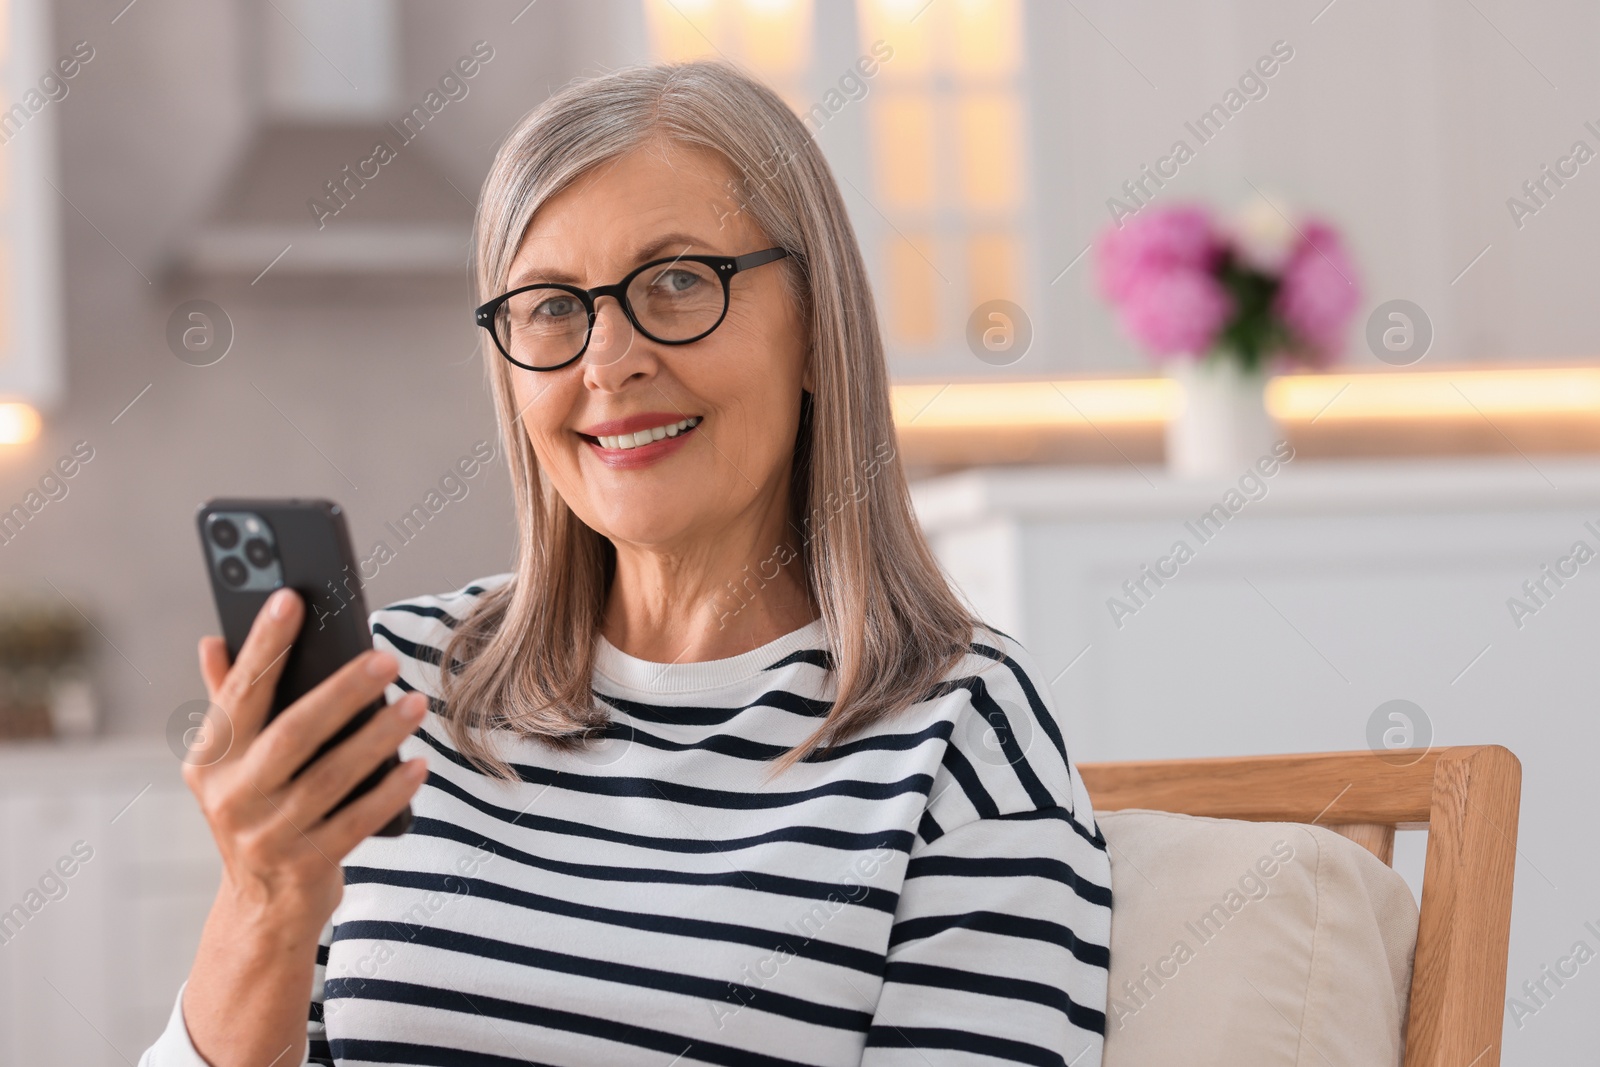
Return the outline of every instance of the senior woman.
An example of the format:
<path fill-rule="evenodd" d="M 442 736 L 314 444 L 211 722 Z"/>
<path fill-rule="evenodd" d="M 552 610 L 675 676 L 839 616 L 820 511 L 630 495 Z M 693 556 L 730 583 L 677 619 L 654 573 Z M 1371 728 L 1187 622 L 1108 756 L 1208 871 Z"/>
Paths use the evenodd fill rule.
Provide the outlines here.
<path fill-rule="evenodd" d="M 498 150 L 475 221 L 478 317 L 520 524 L 515 571 L 372 612 L 376 648 L 261 729 L 267 694 L 305 608 L 290 592 L 270 600 L 233 665 L 217 637 L 200 644 L 204 681 L 246 744 L 184 770 L 223 854 L 222 884 L 167 1029 L 142 1062 L 160 1065 L 407 1064 L 797 1064 L 1100 1063 L 1106 1016 L 1111 877 L 1104 843 L 1058 725 L 1049 689 L 1015 641 L 975 620 L 949 588 L 917 527 L 895 452 L 885 366 L 867 275 L 836 184 L 801 122 L 771 91 L 721 63 L 626 68 L 564 89 L 526 117 Z M 383 691 L 394 703 L 303 775 L 289 775 L 342 721 Z M 366 797 L 329 817 L 334 801 L 398 746 L 405 761 Z M 369 837 L 410 799 L 416 819 L 404 837 Z"/>

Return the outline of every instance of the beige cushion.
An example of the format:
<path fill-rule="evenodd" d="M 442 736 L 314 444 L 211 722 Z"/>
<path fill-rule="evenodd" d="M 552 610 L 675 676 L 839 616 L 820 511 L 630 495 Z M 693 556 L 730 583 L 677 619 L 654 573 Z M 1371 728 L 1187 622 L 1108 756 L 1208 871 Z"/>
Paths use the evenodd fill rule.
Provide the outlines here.
<path fill-rule="evenodd" d="M 1250 823 L 1135 809 L 1095 814 L 1109 845 L 1113 887 L 1110 982 L 1104 1067 L 1143 1067 L 1180 1063 L 1188 1067 L 1399 1067 L 1418 909 L 1405 880 L 1362 847 L 1323 827 L 1286 823 Z"/>

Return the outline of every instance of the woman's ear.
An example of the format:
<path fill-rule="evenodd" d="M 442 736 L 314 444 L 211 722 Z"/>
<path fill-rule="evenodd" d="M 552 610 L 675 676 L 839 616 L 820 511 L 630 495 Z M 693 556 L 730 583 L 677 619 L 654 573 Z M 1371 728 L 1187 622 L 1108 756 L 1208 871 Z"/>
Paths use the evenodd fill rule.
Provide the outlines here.
<path fill-rule="evenodd" d="M 809 393 L 815 393 L 813 366 L 815 357 L 815 348 L 808 348 L 805 361 L 802 379 L 802 390 Z"/>

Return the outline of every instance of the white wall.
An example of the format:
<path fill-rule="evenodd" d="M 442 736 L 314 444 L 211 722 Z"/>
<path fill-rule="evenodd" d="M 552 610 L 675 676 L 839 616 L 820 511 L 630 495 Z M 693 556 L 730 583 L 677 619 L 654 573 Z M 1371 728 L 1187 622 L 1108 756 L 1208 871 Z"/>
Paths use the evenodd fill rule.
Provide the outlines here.
<path fill-rule="evenodd" d="M 1147 362 L 1118 336 L 1089 284 L 1088 258 L 1053 286 L 1047 284 L 1111 218 L 1105 200 L 1181 136 L 1198 143 L 1182 128 L 1234 84 L 1248 65 L 1282 39 L 1295 53 L 1268 82 L 1268 96 L 1247 104 L 1154 199 L 1159 204 L 1197 198 L 1225 208 L 1254 199 L 1252 184 L 1282 206 L 1315 209 L 1344 229 L 1364 275 L 1367 309 L 1399 296 L 1423 305 L 1438 329 L 1431 362 L 1587 358 L 1600 346 L 1600 323 L 1583 313 L 1586 254 L 1600 228 L 1600 167 L 1588 166 L 1518 231 L 1504 201 L 1581 137 L 1600 152 L 1600 138 L 1582 127 L 1595 118 L 1593 43 L 1600 35 L 1600 8 L 1572 0 L 1529 6 L 1494 0 L 1465 4 L 1433 0 L 1402 4 L 1349 0 L 1237 1 L 1188 4 L 1034 3 L 1031 53 L 1037 86 L 1038 207 L 1045 243 L 1037 349 L 1011 369 L 1020 374 L 1052 368 L 1144 367 Z M 1376 367 L 1355 331 L 1347 359 Z M 1459 282 L 1450 283 L 1487 244 L 1492 249 Z M 949 369 L 987 373 L 972 360 Z"/>

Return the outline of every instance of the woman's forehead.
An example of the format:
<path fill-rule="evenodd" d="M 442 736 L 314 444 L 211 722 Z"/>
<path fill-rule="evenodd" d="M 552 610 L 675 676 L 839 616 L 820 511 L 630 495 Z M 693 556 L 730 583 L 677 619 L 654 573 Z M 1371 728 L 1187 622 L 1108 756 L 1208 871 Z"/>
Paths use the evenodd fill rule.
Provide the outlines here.
<path fill-rule="evenodd" d="M 667 146 L 650 141 L 628 153 L 590 168 L 540 206 L 529 230 L 560 225 L 578 216 L 591 226 L 596 215 L 626 223 L 626 215 L 617 211 L 639 215 L 674 212 L 704 204 L 720 204 L 733 197 L 738 187 L 732 168 L 718 153 L 696 146 Z"/>
<path fill-rule="evenodd" d="M 715 152 L 691 148 L 675 148 L 668 157 L 642 148 L 594 169 L 542 204 L 529 223 L 512 264 L 512 275 L 535 274 L 546 280 L 567 281 L 576 272 L 603 264 L 607 267 L 681 253 L 737 254 L 762 236 L 752 217 L 742 209 L 729 166 Z"/>

